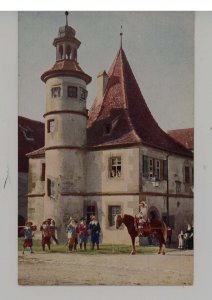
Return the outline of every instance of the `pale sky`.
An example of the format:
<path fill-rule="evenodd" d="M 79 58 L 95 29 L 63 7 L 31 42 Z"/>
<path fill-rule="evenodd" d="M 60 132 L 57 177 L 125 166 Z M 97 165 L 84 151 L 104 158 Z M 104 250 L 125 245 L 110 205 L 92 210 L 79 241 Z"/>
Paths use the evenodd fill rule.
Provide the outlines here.
<path fill-rule="evenodd" d="M 148 106 L 157 122 L 164 130 L 193 127 L 194 87 L 194 12 L 77 12 L 73 11 L 69 16 L 69 23 L 76 31 L 76 37 L 82 42 L 78 52 L 78 61 L 83 70 L 92 77 L 92 81 L 88 86 L 88 95 L 87 108 L 89 109 L 93 102 L 96 94 L 96 77 L 101 70 L 108 70 L 114 59 L 120 46 L 120 27 L 123 26 L 123 48 Z M 44 122 L 43 115 L 45 111 L 45 85 L 40 79 L 41 74 L 52 67 L 55 62 L 55 48 L 52 44 L 53 40 L 57 35 L 59 27 L 65 25 L 65 16 L 63 12 L 19 12 L 19 115 Z"/>

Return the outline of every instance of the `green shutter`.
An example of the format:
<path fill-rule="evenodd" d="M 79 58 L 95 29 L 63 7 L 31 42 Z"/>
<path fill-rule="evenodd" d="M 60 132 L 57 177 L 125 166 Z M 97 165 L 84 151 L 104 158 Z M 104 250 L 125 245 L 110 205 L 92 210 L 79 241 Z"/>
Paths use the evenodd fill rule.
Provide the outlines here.
<path fill-rule="evenodd" d="M 163 160 L 163 177 L 166 181 L 168 177 L 168 161 L 167 160 Z"/>
<path fill-rule="evenodd" d="M 148 177 L 149 173 L 148 175 L 149 171 L 148 160 L 148 156 L 143 155 L 143 177 Z"/>

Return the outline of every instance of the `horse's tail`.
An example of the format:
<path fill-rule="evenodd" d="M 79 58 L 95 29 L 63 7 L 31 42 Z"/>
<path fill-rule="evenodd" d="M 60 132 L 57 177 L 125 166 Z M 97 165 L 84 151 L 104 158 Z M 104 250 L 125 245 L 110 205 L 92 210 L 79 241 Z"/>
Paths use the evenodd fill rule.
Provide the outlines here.
<path fill-rule="evenodd" d="M 167 227 L 165 223 L 166 222 L 162 222 L 162 229 L 163 237 L 165 241 L 166 244 L 167 238 Z"/>

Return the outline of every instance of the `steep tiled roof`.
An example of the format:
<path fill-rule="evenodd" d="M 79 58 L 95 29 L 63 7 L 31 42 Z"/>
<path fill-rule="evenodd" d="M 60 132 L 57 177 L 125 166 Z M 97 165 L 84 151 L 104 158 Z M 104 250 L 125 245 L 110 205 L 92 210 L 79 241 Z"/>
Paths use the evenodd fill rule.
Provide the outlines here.
<path fill-rule="evenodd" d="M 144 99 L 124 52 L 121 47 L 108 73 L 109 77 L 101 107 L 101 108 L 94 103 L 90 111 L 87 131 L 88 135 L 88 145 L 95 147 L 123 144 L 141 143 L 170 152 L 187 156 L 192 156 L 191 152 L 164 132 L 159 126 L 153 117 Z"/>
<path fill-rule="evenodd" d="M 183 145 L 188 149 L 193 150 L 194 148 L 194 128 L 186 128 L 184 129 L 180 129 L 172 130 L 168 131 L 168 134 L 173 138 Z"/>
<path fill-rule="evenodd" d="M 43 146 L 44 144 L 44 123 L 19 116 L 18 119 L 18 171 L 21 172 L 28 172 L 28 160 L 26 156 L 26 154 L 39 148 Z"/>

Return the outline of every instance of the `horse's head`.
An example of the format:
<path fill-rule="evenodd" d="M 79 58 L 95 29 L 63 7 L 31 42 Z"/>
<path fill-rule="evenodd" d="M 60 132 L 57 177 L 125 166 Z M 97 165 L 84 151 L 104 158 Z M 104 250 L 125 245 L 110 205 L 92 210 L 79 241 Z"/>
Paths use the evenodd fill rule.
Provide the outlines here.
<path fill-rule="evenodd" d="M 117 229 L 122 225 L 123 219 L 121 215 L 116 215 L 115 219 L 116 229 Z"/>

